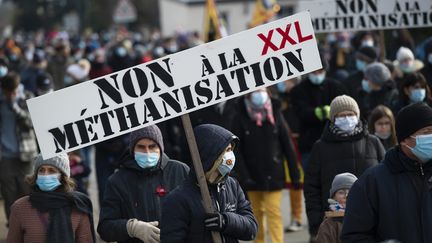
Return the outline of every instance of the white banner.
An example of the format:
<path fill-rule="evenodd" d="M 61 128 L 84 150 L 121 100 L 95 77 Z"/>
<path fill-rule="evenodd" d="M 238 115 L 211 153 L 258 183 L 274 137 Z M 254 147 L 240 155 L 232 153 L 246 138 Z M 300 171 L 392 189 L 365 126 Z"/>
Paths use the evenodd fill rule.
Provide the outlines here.
<path fill-rule="evenodd" d="M 432 5 L 432 0 L 303 0 L 298 3 L 298 11 L 310 10 L 315 33 L 322 33 L 344 31 L 375 30 L 380 29 L 390 29 L 413 28 L 432 26 L 432 13 L 431 9 Z"/>
<path fill-rule="evenodd" d="M 252 91 L 314 71 L 322 67 L 309 13 L 303 12 L 216 41 L 198 46 L 154 61 L 129 68 L 42 96 L 31 99 L 27 101 L 43 158 L 49 158 L 58 153 L 74 150 L 112 138 L 132 131 L 153 124 L 243 95 Z"/>

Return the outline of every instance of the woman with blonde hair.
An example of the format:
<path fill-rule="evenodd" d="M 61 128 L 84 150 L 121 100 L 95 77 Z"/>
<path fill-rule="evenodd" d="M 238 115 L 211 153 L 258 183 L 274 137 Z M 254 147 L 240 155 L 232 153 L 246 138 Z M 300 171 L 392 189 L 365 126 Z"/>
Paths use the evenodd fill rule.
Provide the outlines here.
<path fill-rule="evenodd" d="M 383 105 L 378 105 L 371 113 L 369 119 L 369 130 L 370 134 L 376 135 L 384 146 L 385 150 L 387 151 L 394 146 L 397 145 L 397 141 L 395 127 L 395 121 L 394 116 L 391 110 L 387 107 Z"/>
<path fill-rule="evenodd" d="M 25 196 L 19 199 L 12 205 L 11 214 L 9 221 L 9 230 L 6 242 L 9 243 L 45 242 L 50 243 L 88 243 L 95 242 L 95 238 L 92 215 L 92 205 L 90 199 L 84 194 L 74 191 L 75 185 L 74 181 L 70 177 L 70 173 L 69 160 L 66 154 L 61 154 L 52 158 L 44 160 L 40 154 L 36 159 L 34 173 L 27 179 L 33 191 L 29 196 Z"/>

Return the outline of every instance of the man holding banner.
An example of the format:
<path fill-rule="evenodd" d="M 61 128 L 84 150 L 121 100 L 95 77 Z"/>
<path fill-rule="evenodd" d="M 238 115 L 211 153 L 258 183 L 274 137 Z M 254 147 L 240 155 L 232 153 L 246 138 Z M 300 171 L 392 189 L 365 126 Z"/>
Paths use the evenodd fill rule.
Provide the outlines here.
<path fill-rule="evenodd" d="M 194 171 L 191 171 L 188 179 L 179 187 L 168 195 L 162 207 L 161 234 L 161 242 L 165 243 L 188 242 L 193 243 L 198 242 L 203 243 L 212 241 L 210 232 L 215 231 L 219 232 L 226 243 L 235 242 L 239 240 L 253 240 L 257 234 L 258 228 L 257 222 L 252 212 L 251 206 L 238 182 L 228 175 L 235 165 L 236 158 L 233 152 L 240 140 L 233 134 L 227 130 L 219 126 L 211 124 L 205 124 L 199 126 L 194 129 L 199 152 L 207 183 L 213 203 L 217 208 L 217 212 L 212 214 L 206 214 L 201 201 L 200 191 Z"/>
<path fill-rule="evenodd" d="M 189 170 L 186 165 L 177 161 L 171 160 L 164 154 L 164 146 L 161 132 L 157 126 L 153 125 L 148 127 L 135 131 L 130 134 L 130 156 L 123 161 L 120 170 L 110 177 L 107 183 L 103 200 L 102 199 L 98 231 L 101 238 L 107 241 L 114 241 L 131 243 L 136 242 L 155 243 L 159 242 L 159 235 L 160 231 L 157 227 L 160 219 L 161 211 L 160 205 L 167 193 L 174 189 L 186 176 Z"/>

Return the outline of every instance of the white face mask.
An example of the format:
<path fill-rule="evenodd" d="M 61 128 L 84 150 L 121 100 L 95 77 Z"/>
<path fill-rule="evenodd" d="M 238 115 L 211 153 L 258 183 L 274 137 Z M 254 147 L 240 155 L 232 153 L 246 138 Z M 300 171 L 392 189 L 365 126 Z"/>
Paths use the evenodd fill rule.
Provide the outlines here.
<path fill-rule="evenodd" d="M 358 120 L 357 116 L 347 116 L 345 117 L 339 117 L 335 118 L 335 123 L 334 121 L 335 126 L 336 126 L 343 131 L 348 132 L 348 133 L 353 131 L 357 125 L 358 124 Z"/>

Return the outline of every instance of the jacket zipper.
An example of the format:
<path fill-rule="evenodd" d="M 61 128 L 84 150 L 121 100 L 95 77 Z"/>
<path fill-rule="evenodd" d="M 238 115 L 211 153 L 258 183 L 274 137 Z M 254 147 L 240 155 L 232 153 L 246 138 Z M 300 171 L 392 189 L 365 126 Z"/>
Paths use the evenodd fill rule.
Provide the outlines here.
<path fill-rule="evenodd" d="M 422 163 L 419 163 L 420 171 L 422 176 L 424 176 L 424 172 L 423 168 Z"/>

